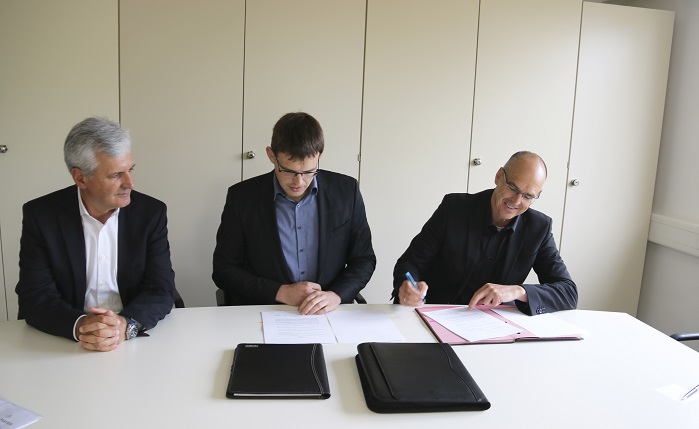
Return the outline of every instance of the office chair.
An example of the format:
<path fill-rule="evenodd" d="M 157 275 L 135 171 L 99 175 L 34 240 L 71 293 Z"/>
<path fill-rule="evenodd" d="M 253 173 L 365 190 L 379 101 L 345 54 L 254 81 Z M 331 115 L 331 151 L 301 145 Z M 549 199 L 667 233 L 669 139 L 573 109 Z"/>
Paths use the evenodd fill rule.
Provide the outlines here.
<path fill-rule="evenodd" d="M 225 291 L 221 289 L 216 289 L 216 300 L 217 306 L 232 306 L 236 305 L 235 298 Z M 365 298 L 359 292 L 353 300 L 358 304 L 367 304 Z"/>
<path fill-rule="evenodd" d="M 175 289 L 174 302 L 175 309 L 176 308 L 185 308 L 185 305 L 183 300 L 177 289 Z"/>
<path fill-rule="evenodd" d="M 670 335 L 670 337 L 678 341 L 684 342 L 687 341 L 699 340 L 699 332 L 686 332 L 684 333 L 677 333 Z"/>

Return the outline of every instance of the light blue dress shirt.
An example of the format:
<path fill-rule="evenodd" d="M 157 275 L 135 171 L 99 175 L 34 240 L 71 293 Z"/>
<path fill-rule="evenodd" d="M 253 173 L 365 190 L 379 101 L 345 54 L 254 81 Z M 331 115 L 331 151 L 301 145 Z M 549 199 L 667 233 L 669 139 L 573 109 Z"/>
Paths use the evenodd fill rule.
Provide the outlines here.
<path fill-rule="evenodd" d="M 284 256 L 292 277 L 292 282 L 299 282 L 304 281 L 317 282 L 318 276 L 319 221 L 317 198 L 318 187 L 317 178 L 314 178 L 309 190 L 300 202 L 296 202 L 286 196 L 278 182 L 276 175 L 273 175 L 275 193 L 274 197 L 278 230 Z"/>

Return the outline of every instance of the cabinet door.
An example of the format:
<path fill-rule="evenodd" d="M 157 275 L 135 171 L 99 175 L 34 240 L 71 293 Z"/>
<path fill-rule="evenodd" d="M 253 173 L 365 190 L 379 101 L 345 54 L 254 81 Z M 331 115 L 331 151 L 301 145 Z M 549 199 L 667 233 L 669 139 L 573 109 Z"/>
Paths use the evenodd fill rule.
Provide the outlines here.
<path fill-rule="evenodd" d="M 270 171 L 273 167 L 265 154 L 265 149 L 270 143 L 273 126 L 283 114 L 296 111 L 304 111 L 314 116 L 323 128 L 326 145 L 320 164 L 322 169 L 332 170 L 357 177 L 361 115 L 365 16 L 365 0 L 330 1 L 326 0 L 253 0 L 247 2 L 246 15 L 243 149 L 244 154 L 243 175 L 245 179 Z M 253 151 L 256 157 L 249 159 L 244 155 Z"/>
<path fill-rule="evenodd" d="M 548 176 L 541 198 L 533 204 L 533 208 L 544 212 L 554 220 L 554 237 L 559 243 L 564 201 L 573 109 L 582 1 L 578 0 L 481 0 L 471 153 L 471 160 L 480 159 L 480 165 L 470 165 L 468 189 L 472 193 L 494 187 L 495 172 L 517 151 L 528 150 L 539 154 L 547 164 Z"/>
<path fill-rule="evenodd" d="M 58 2 L 49 0 L 0 1 L 0 144 L 8 146 L 7 152 L 0 155 L 0 210 L 2 257 L 4 268 L 4 291 L 7 301 L 7 313 L 0 309 L 0 319 L 15 319 L 17 315 L 17 297 L 14 290 L 19 278 L 18 261 L 22 214 L 21 207 L 25 202 L 73 183 L 63 161 L 63 143 L 71 127 L 86 117 L 97 115 L 119 120 L 118 67 L 118 14 L 116 1 L 68 0 Z"/>
<path fill-rule="evenodd" d="M 372 280 L 362 293 L 370 303 L 385 303 L 390 298 L 392 273 L 396 261 L 436 208 L 446 193 L 466 191 L 467 171 L 478 23 L 478 0 L 370 0 L 368 4 L 366 62 L 362 139 L 361 184 L 377 259 L 377 268 Z"/>
<path fill-rule="evenodd" d="M 121 61 L 120 66 L 122 123 L 132 131 L 134 159 L 137 165 L 135 179 L 136 188 L 163 201 L 168 205 L 169 237 L 177 287 L 188 306 L 214 305 L 216 289 L 211 279 L 211 260 L 215 243 L 215 236 L 228 187 L 241 179 L 242 89 L 244 37 L 244 0 L 211 0 L 203 2 L 160 0 L 121 0 L 120 5 L 120 23 Z"/>
<path fill-rule="evenodd" d="M 586 309 L 621 311 L 634 315 L 637 310 L 651 211 L 667 81 L 674 14 L 670 12 L 585 2 L 581 35 L 580 60 L 570 162 L 570 181 L 577 180 L 578 186 L 568 185 L 561 252 L 579 289 L 579 307 Z"/>

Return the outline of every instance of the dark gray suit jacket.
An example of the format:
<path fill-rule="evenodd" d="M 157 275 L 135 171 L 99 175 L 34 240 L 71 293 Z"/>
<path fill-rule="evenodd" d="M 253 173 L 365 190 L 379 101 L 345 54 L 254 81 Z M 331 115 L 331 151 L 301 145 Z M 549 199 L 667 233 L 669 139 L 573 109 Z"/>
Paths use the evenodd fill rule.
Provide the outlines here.
<path fill-rule="evenodd" d="M 19 301 L 19 318 L 42 331 L 72 339 L 74 323 L 80 315 L 85 314 L 84 307 L 86 288 L 86 252 L 76 186 L 71 186 L 26 203 L 23 207 L 22 236 L 20 246 L 20 277 L 16 289 Z M 170 312 L 174 302 L 175 285 L 167 236 L 167 220 L 165 203 L 132 190 L 130 204 L 120 209 L 119 217 L 117 281 L 123 306 L 122 313 L 138 321 L 147 329 L 154 327 L 158 321 Z"/>
<path fill-rule="evenodd" d="M 213 280 L 218 287 L 234 297 L 236 304 L 274 304 L 277 292 L 281 285 L 293 283 L 282 249 L 277 226 L 274 198 L 273 171 L 238 183 L 229 188 L 217 235 L 216 246 L 213 257 Z M 357 181 L 349 176 L 322 170 L 317 174 L 318 186 L 319 241 L 318 282 L 323 290 L 336 292 L 344 303 L 350 303 L 370 279 L 375 268 L 376 260 L 371 241 L 371 233 L 366 217 L 364 204 Z"/>
<path fill-rule="evenodd" d="M 394 299 L 407 271 L 414 276 L 416 281 L 424 280 L 429 287 L 425 301 L 432 304 L 467 303 L 458 300 L 473 271 L 477 269 L 481 257 L 479 247 L 483 229 L 483 213 L 489 206 L 493 189 L 474 194 L 448 194 L 417 236 L 412 241 L 405 253 L 399 258 L 394 269 Z M 516 302 L 518 309 L 527 314 L 537 314 L 575 308 L 577 304 L 577 290 L 557 249 L 551 230 L 552 219 L 534 209 L 529 209 L 519 216 L 519 223 L 510 238 L 501 279 L 502 284 L 512 285 L 517 284 L 524 286 L 528 296 L 528 303 Z M 523 284 L 532 267 L 538 276 L 540 284 Z"/>

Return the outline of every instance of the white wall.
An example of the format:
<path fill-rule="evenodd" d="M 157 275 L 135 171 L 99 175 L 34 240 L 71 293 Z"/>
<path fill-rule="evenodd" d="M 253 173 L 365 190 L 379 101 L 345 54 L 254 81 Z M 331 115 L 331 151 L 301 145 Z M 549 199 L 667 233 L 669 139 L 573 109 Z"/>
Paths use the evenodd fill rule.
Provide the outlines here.
<path fill-rule="evenodd" d="M 699 54 L 696 43 L 699 39 L 699 2 L 695 0 L 628 0 L 614 3 L 637 7 L 672 10 L 676 13 L 665 114 L 661 142 L 653 208 L 655 213 L 699 225 L 699 172 L 696 165 L 699 158 L 699 68 Z M 668 334 L 683 331 L 699 331 L 699 258 L 649 242 L 646 254 L 646 261 L 637 316 L 646 323 Z M 699 350 L 699 341 L 687 344 Z M 624 196 L 622 187 L 634 185 L 621 183 L 620 195 Z"/>

